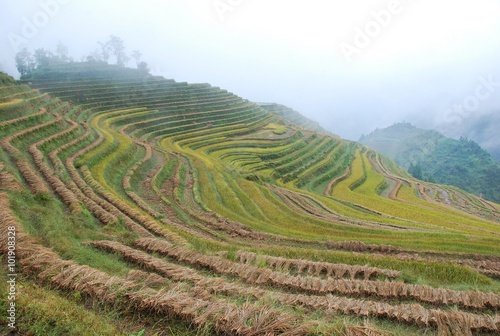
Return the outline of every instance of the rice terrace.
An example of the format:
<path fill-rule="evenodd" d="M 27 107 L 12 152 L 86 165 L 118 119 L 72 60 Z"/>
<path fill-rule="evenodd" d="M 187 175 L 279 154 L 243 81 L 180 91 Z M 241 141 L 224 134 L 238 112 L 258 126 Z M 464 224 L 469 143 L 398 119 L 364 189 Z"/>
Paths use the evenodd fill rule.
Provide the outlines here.
<path fill-rule="evenodd" d="M 500 334 L 500 205 L 453 187 L 419 181 L 384 156 L 356 142 L 342 139 L 280 104 L 254 103 L 211 84 L 194 84 L 153 76 L 146 71 L 88 61 L 55 64 L 18 81 L 0 73 L 0 202 L 2 267 L 0 331 L 11 332 L 7 311 L 14 306 L 14 321 L 18 335 L 496 335 Z M 15 272 L 14 292 L 8 284 Z M 16 300 L 8 299 L 9 290 Z"/>

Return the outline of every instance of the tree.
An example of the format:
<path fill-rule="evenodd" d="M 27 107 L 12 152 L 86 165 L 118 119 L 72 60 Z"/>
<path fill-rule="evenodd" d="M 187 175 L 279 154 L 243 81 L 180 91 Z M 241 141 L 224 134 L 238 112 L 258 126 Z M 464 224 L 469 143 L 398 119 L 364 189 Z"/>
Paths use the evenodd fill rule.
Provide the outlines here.
<path fill-rule="evenodd" d="M 23 48 L 22 50 L 17 53 L 15 57 L 16 65 L 17 68 L 22 77 L 23 76 L 27 75 L 34 70 L 34 66 L 35 66 L 33 58 L 31 54 L 27 49 L 28 48 Z"/>
<path fill-rule="evenodd" d="M 85 61 L 91 63 L 96 63 L 98 62 L 94 56 L 90 55 L 85 58 L 83 58 L 82 61 L 83 62 Z"/>
<path fill-rule="evenodd" d="M 415 165 L 411 164 L 408 170 L 409 173 L 414 177 L 421 180 L 423 179 L 422 169 L 420 163 L 418 163 Z"/>
<path fill-rule="evenodd" d="M 148 74 L 150 70 L 147 63 L 143 61 L 138 64 L 137 69 L 142 72 Z"/>
<path fill-rule="evenodd" d="M 59 61 L 65 63 L 70 61 L 70 59 L 68 56 L 68 47 L 61 42 L 60 41 L 57 45 L 56 50 L 56 54 L 58 58 Z"/>
<path fill-rule="evenodd" d="M 97 42 L 100 45 L 101 49 L 100 54 L 99 51 L 95 51 L 99 56 L 98 55 L 98 59 L 103 61 L 104 62 L 108 63 L 109 57 L 109 53 L 110 51 L 108 43 Z M 92 55 L 93 57 L 97 59 L 96 55 Z"/>
<path fill-rule="evenodd" d="M 116 64 L 119 66 L 123 67 L 128 62 L 130 58 L 126 55 L 125 50 L 124 41 L 120 38 L 116 36 L 112 35 L 111 35 L 109 40 L 106 44 L 111 52 L 113 53 L 116 58 Z"/>
<path fill-rule="evenodd" d="M 132 58 L 134 58 L 136 62 L 137 67 L 139 67 L 140 61 L 140 57 L 141 59 L 142 53 L 138 50 L 134 50 L 132 53 Z"/>
<path fill-rule="evenodd" d="M 48 51 L 43 48 L 40 48 L 35 50 L 34 55 L 37 67 L 43 68 L 49 66 L 51 59 L 52 57 L 53 59 L 53 54 L 49 51 Z"/>

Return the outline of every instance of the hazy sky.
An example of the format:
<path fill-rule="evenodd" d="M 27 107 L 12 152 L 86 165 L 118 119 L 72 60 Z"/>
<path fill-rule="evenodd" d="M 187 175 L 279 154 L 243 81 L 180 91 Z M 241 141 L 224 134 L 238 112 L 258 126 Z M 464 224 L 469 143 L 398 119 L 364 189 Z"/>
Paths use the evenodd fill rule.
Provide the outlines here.
<path fill-rule="evenodd" d="M 345 138 L 357 140 L 361 134 L 405 120 L 427 127 L 436 127 L 448 134 L 458 137 L 469 119 L 500 111 L 500 0 L 361 0 L 353 1 L 341 0 L 145 0 L 141 1 L 111 0 L 0 0 L 0 70 L 18 77 L 13 58 L 21 42 L 31 50 L 42 47 L 54 50 L 59 40 L 67 45 L 75 60 L 88 55 L 112 34 L 124 39 L 128 52 L 138 48 L 154 73 L 179 81 L 208 82 L 256 102 L 277 102 L 288 106 L 320 122 L 324 127 Z"/>

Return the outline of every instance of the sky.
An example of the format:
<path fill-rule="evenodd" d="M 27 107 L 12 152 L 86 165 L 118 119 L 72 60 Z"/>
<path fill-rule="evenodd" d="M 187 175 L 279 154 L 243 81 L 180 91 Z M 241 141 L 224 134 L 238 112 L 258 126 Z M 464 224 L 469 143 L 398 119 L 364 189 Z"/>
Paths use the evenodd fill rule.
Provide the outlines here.
<path fill-rule="evenodd" d="M 111 34 L 123 38 L 128 52 L 140 50 L 152 73 L 180 81 L 210 83 L 254 102 L 274 102 L 286 105 L 319 122 L 322 126 L 346 139 L 358 140 L 361 135 L 405 120 L 423 128 L 434 128 L 456 138 L 464 135 L 477 140 L 490 149 L 500 149 L 500 136 L 494 124 L 487 124 L 491 118 L 499 122 L 500 102 L 500 0 L 313 0 L 309 1 L 287 0 L 52 0 L 0 0 L 0 70 L 18 78 L 14 57 L 19 48 L 26 47 L 32 51 L 38 48 L 55 50 L 58 41 L 67 45 L 71 56 L 79 61 L 98 48 L 98 41 L 105 42 Z M 481 132 L 471 126 L 482 124 Z"/>

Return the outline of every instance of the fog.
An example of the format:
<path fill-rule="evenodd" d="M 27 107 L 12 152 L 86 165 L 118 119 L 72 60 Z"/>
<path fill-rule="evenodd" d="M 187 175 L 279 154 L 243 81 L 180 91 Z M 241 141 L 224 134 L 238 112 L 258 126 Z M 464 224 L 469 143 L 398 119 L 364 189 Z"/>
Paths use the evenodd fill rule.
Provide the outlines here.
<path fill-rule="evenodd" d="M 129 54 L 134 50 L 140 50 L 152 73 L 179 81 L 207 82 L 255 102 L 274 102 L 286 105 L 319 122 L 324 127 L 344 138 L 356 140 L 362 135 L 400 121 L 408 121 L 425 128 L 436 128 L 450 136 L 457 137 L 464 135 L 476 139 L 491 150 L 500 149 L 500 139 L 496 128 L 484 128 L 482 133 L 471 129 L 472 121 L 489 120 L 487 115 L 494 115 L 497 122 L 500 111 L 500 0 L 438 0 L 385 0 L 341 1 L 331 0 L 301 1 L 287 0 L 147 0 L 143 1 L 57 0 L 15 1 L 1 0 L 0 29 L 0 70 L 19 78 L 13 57 L 20 48 L 26 47 L 31 51 L 40 48 L 54 50 L 59 41 L 68 46 L 70 55 L 76 60 L 83 59 L 98 47 L 97 41 L 105 42 L 111 34 L 123 38 Z M 130 61 L 128 66 L 135 67 L 135 61 Z"/>

